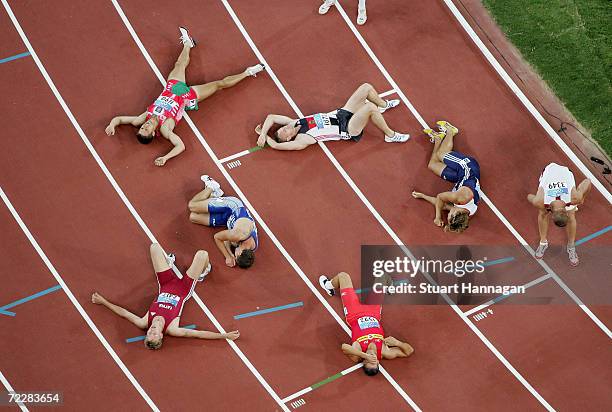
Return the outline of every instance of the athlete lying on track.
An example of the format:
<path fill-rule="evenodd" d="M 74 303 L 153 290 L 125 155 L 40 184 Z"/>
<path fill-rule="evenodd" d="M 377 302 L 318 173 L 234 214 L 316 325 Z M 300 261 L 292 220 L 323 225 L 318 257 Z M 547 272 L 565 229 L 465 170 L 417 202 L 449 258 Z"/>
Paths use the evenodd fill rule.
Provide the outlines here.
<path fill-rule="evenodd" d="M 320 286 L 331 296 L 335 295 L 336 289 L 340 291 L 346 322 L 351 328 L 351 345 L 342 343 L 342 350 L 352 361 L 357 362 L 363 361 L 363 368 L 365 373 L 371 376 L 377 374 L 379 370 L 379 360 L 384 359 L 391 359 L 408 357 L 415 351 L 408 343 L 402 342 L 392 336 L 384 337 L 384 332 L 381 325 L 382 305 L 367 305 L 361 304 L 353 286 L 350 276 L 346 272 L 341 272 L 331 279 L 324 275 L 320 276 L 319 281 Z"/>
<path fill-rule="evenodd" d="M 468 226 L 469 217 L 473 216 L 477 210 L 477 205 L 480 199 L 479 189 L 480 169 L 477 160 L 453 150 L 453 139 L 459 130 L 446 121 L 438 121 L 439 132 L 429 129 L 423 130 L 434 144 L 428 167 L 433 173 L 454 184 L 452 191 L 439 193 L 435 198 L 416 191 L 411 192 L 414 198 L 425 200 L 435 206 L 435 214 L 434 225 L 453 232 L 463 232 Z M 444 224 L 442 211 L 448 211 L 448 225 Z"/>
<path fill-rule="evenodd" d="M 585 179 L 576 187 L 573 173 L 568 168 L 551 162 L 544 170 L 539 180 L 539 185 L 536 195 L 529 194 L 527 198 L 530 203 L 538 209 L 538 226 L 540 237 L 540 242 L 535 254 L 535 258 L 542 259 L 548 246 L 547 236 L 548 230 L 549 217 L 552 213 L 553 222 L 559 227 L 566 227 L 568 239 L 567 248 L 568 257 L 571 265 L 575 266 L 579 265 L 579 258 L 576 251 L 575 242 L 577 224 L 575 214 L 578 209 L 577 206 L 583 204 L 585 198 L 591 188 L 591 183 L 589 179 Z"/>
<path fill-rule="evenodd" d="M 225 258 L 226 265 L 230 267 L 237 265 L 242 268 L 252 267 L 255 257 L 254 252 L 258 246 L 258 238 L 256 225 L 254 219 L 241 201 L 235 197 L 222 197 L 223 193 L 218 182 L 204 174 L 201 178 L 205 186 L 204 190 L 198 193 L 190 200 L 188 205 L 191 222 L 211 227 L 227 227 L 227 229 L 216 233 L 214 239 L 217 246 Z"/>
<path fill-rule="evenodd" d="M 375 126 L 384 133 L 386 142 L 406 142 L 410 136 L 396 132 L 389 128 L 382 114 L 388 109 L 395 107 L 399 104 L 399 100 L 383 100 L 372 86 L 366 83 L 360 86 L 353 94 L 342 108 L 328 113 L 319 113 L 299 119 L 293 119 L 288 116 L 269 114 L 262 125 L 258 125 L 255 130 L 259 135 L 256 145 L 263 147 L 266 143 L 275 150 L 301 150 L 320 141 L 327 141 L 348 140 L 359 141 L 367 124 L 371 120 Z M 282 126 L 270 137 L 268 133 L 274 124 Z"/>
<path fill-rule="evenodd" d="M 213 332 L 187 329 L 179 327 L 180 317 L 185 303 L 191 296 L 198 281 L 202 281 L 211 269 L 207 252 L 200 250 L 196 252 L 192 264 L 186 271 L 186 275 L 181 279 L 176 276 L 171 266 L 174 262 L 174 255 L 166 255 L 159 244 L 153 243 L 150 248 L 151 260 L 156 274 L 159 287 L 157 298 L 151 305 L 148 311 L 144 316 L 140 317 L 121 307 L 110 302 L 97 292 L 92 293 L 92 303 L 105 306 L 116 314 L 126 319 L 141 329 L 148 329 L 144 343 L 148 349 L 159 349 L 162 345 L 164 334 L 177 337 L 184 337 L 206 339 L 225 339 L 236 340 L 240 335 L 238 331 L 234 331 L 224 334 Z"/>
<path fill-rule="evenodd" d="M 139 128 L 136 135 L 139 142 L 143 144 L 149 144 L 158 132 L 173 144 L 172 150 L 165 155 L 155 159 L 155 165 L 162 166 L 170 159 L 182 153 L 185 149 L 184 144 L 179 136 L 174 133 L 174 129 L 183 116 L 186 110 L 198 110 L 198 103 L 211 96 L 219 90 L 232 87 L 249 76 L 255 76 L 265 68 L 260 64 L 248 68 L 242 73 L 225 77 L 224 79 L 190 87 L 186 83 L 185 72 L 190 60 L 189 56 L 191 48 L 195 47 L 196 43 L 189 35 L 186 29 L 181 27 L 180 30 L 183 49 L 178 58 L 173 69 L 168 76 L 167 83 L 161 95 L 149 106 L 145 112 L 137 116 L 120 116 L 113 118 L 105 130 L 107 135 L 114 135 L 116 126 L 124 124 L 129 124 Z"/>

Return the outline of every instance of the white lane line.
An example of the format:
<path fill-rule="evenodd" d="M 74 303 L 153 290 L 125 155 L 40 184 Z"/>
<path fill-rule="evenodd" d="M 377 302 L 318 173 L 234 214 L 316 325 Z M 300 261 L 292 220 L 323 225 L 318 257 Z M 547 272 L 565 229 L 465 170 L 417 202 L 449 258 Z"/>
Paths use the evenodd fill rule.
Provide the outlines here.
<path fill-rule="evenodd" d="M 9 381 L 6 378 L 0 370 L 0 380 L 9 393 L 13 392 L 14 393 L 15 392 Z M 23 412 L 27 412 L 29 411 L 27 407 L 20 401 L 16 402 L 16 403 Z"/>
<path fill-rule="evenodd" d="M 31 54 L 40 71 L 62 108 L 84 143 L 113 187 L 143 231 L 152 242 L 157 243 L 155 237 L 139 215 L 98 154 L 95 150 L 61 95 L 37 55 L 7 3 L 6 0 L 2 0 L 14 24 Z M 233 341 L 226 340 L 242 361 L 254 375 L 260 383 L 284 411 L 288 411 L 285 405 L 281 402 L 280 398 L 272 389 L 244 354 Z M 226 333 L 209 309 L 203 303 L 199 297 L 194 292 L 193 297 L 209 319 L 221 333 Z M 152 408 L 157 411 L 157 408 L 138 384 L 137 390 L 140 387 L 142 396 L 147 396 L 147 400 Z M 63 282 L 57 281 L 62 285 L 68 294 L 67 288 Z M 135 378 L 132 383 L 137 385 Z M 82 315 L 87 315 L 83 310 Z M 108 349 L 112 350 L 109 344 Z"/>
<path fill-rule="evenodd" d="M 285 403 L 286 403 L 311 391 L 313 390 L 313 386 L 317 384 L 317 382 L 309 387 L 303 389 L 281 400 Z M 362 368 L 362 363 L 360 362 L 340 372 L 341 375 L 344 376 L 352 372 Z M 331 376 L 336 376 L 337 374 L 333 375 Z"/>
<path fill-rule="evenodd" d="M 221 159 L 219 161 L 220 163 L 224 163 L 249 154 L 250 153 L 252 153 L 248 150 L 245 150 L 240 152 Z"/>
<path fill-rule="evenodd" d="M 397 93 L 395 89 L 393 89 L 388 91 L 387 91 L 380 94 L 379 93 L 379 97 L 383 98 L 393 94 Z"/>
<path fill-rule="evenodd" d="M 591 180 L 593 184 L 608 201 L 612 204 L 612 195 L 591 172 L 588 168 L 563 140 L 558 135 L 529 100 L 504 69 L 484 44 L 451 0 L 444 0 L 444 2 L 469 36 L 491 65 L 525 107 L 530 113 L 564 152 L 581 171 L 586 176 Z"/>
<path fill-rule="evenodd" d="M 1 186 L 0 188 L 0 196 L 13 217 L 37 253 L 48 269 L 62 288 L 71 302 L 110 355 L 117 365 L 140 394 L 152 410 L 159 411 L 155 404 L 114 350 L 70 290 L 61 276 L 57 271 L 28 228 L 10 201 Z"/>
<path fill-rule="evenodd" d="M 422 117 L 408 100 L 403 92 L 395 82 L 354 25 L 338 1 L 336 6 L 341 15 L 362 46 L 384 76 L 398 93 L 400 97 L 408 107 L 423 128 L 430 128 Z M 598 318 L 593 313 L 543 260 L 533 258 L 544 268 L 546 272 L 551 274 L 560 287 L 565 291 L 586 314 L 608 337 L 612 338 L 612 333 L 604 323 Z M 481 192 L 481 197 L 485 202 L 508 229 L 533 257 L 535 253 L 533 250 L 499 210 L 487 196 L 484 192 Z"/>
<path fill-rule="evenodd" d="M 486 302 L 468 311 L 464 312 L 465 315 L 468 316 L 483 309 L 496 303 L 501 300 L 499 296 Z M 522 285 L 526 290 L 535 285 L 539 284 L 552 277 L 549 273 L 542 276 L 527 283 Z M 511 297 L 509 296 L 504 296 L 504 298 Z"/>

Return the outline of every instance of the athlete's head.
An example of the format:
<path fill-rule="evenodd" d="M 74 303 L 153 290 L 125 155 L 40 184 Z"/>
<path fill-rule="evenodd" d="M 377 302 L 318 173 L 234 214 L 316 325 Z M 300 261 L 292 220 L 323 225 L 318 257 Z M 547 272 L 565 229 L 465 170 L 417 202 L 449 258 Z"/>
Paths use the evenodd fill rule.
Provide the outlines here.
<path fill-rule="evenodd" d="M 144 122 L 138 130 L 136 135 L 138 140 L 141 144 L 148 144 L 152 141 L 155 134 L 156 122 L 151 118 Z"/>
<path fill-rule="evenodd" d="M 280 143 L 292 141 L 298 133 L 300 127 L 293 124 L 289 124 L 284 126 L 283 126 L 277 130 L 274 134 L 275 140 Z"/>
<path fill-rule="evenodd" d="M 375 376 L 379 371 L 379 362 L 377 357 L 376 361 L 372 362 L 365 360 L 363 363 L 363 369 L 365 374 L 369 376 Z M 375 343 L 371 342 L 368 346 L 366 353 L 372 355 L 377 356 L 377 348 Z"/>
<path fill-rule="evenodd" d="M 552 219 L 556 226 L 560 227 L 564 227 L 567 225 L 568 217 L 565 207 L 566 207 L 566 203 L 561 200 L 553 200 L 550 204 L 552 215 Z"/>
<path fill-rule="evenodd" d="M 241 268 L 249 268 L 253 264 L 255 259 L 255 255 L 253 250 L 255 243 L 251 236 L 250 238 L 239 243 L 234 252 L 236 259 L 237 265 Z"/>
<path fill-rule="evenodd" d="M 447 230 L 453 232 L 460 233 L 468 228 L 469 218 L 469 212 L 467 209 L 454 206 L 449 212 L 448 217 L 448 224 L 446 227 Z"/>
<path fill-rule="evenodd" d="M 154 317 L 151 325 L 147 332 L 144 343 L 147 349 L 155 350 L 161 348 L 163 340 L 163 330 L 165 319 L 160 316 Z"/>

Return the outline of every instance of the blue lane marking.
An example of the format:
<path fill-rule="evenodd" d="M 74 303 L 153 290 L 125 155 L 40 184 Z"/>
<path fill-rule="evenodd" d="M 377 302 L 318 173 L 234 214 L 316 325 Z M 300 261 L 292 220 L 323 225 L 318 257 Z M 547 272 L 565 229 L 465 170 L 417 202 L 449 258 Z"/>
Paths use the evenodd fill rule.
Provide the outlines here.
<path fill-rule="evenodd" d="M 45 295 L 61 289 L 61 285 L 57 285 L 37 293 L 16 301 L 4 306 L 0 307 L 0 313 L 4 314 L 5 310 L 16 306 Z M 11 311 L 7 313 L 12 313 Z M 10 315 L 13 316 L 15 315 Z"/>
<path fill-rule="evenodd" d="M 585 237 L 575 242 L 576 247 L 577 246 L 581 244 L 589 241 L 597 237 L 602 235 L 611 230 L 612 230 L 612 225 L 609 226 L 603 229 Z"/>
<path fill-rule="evenodd" d="M 0 59 L 0 64 L 4 63 L 21 58 L 29 56 L 31 54 L 28 52 L 24 52 L 26 53 L 23 53 L 12 56 L 6 58 Z"/>
<path fill-rule="evenodd" d="M 0 314 L 1 314 L 9 316 L 14 316 L 17 315 L 13 312 L 8 311 L 0 310 Z"/>
<path fill-rule="evenodd" d="M 138 341 L 144 341 L 144 340 L 146 337 L 146 335 L 142 335 L 144 336 L 138 336 L 126 339 L 127 344 L 128 343 L 132 343 Z M 189 329 L 195 329 L 196 327 L 195 323 L 190 325 L 182 326 L 182 328 Z"/>
<path fill-rule="evenodd" d="M 255 311 L 237 315 L 234 316 L 234 319 L 239 319 L 251 317 L 269 313 L 283 310 L 303 306 L 303 302 L 299 302 L 293 303 L 281 306 Z"/>
<path fill-rule="evenodd" d="M 512 257 L 506 257 L 508 258 L 503 258 L 495 260 L 490 261 L 483 264 L 483 266 L 490 266 L 505 263 L 512 261 L 516 258 Z"/>

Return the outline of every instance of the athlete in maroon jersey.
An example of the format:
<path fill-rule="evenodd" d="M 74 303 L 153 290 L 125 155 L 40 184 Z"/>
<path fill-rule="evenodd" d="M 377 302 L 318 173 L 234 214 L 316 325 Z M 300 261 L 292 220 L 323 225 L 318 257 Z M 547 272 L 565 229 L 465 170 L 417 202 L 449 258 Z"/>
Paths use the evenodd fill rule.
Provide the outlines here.
<path fill-rule="evenodd" d="M 110 302 L 97 292 L 92 293 L 92 303 L 103 305 L 118 315 L 128 320 L 141 329 L 147 329 L 147 334 L 145 340 L 145 346 L 150 349 L 157 349 L 161 347 L 164 334 L 179 337 L 188 337 L 204 339 L 227 339 L 234 340 L 239 337 L 239 331 L 232 331 L 228 333 L 220 333 L 188 329 L 179 327 L 180 317 L 185 303 L 191 296 L 198 281 L 202 281 L 211 269 L 207 251 L 199 250 L 195 255 L 192 263 L 186 272 L 186 276 L 179 278 L 171 267 L 174 262 L 174 255 L 166 255 L 159 244 L 153 243 L 150 248 L 151 258 L 159 286 L 157 298 L 153 302 L 145 315 L 140 317 L 121 307 Z"/>
<path fill-rule="evenodd" d="M 186 110 L 197 110 L 199 102 L 211 96 L 219 90 L 228 88 L 233 86 L 249 76 L 254 76 L 265 68 L 260 64 L 249 67 L 242 73 L 225 77 L 224 79 L 190 87 L 186 83 L 186 77 L 185 72 L 190 60 L 189 56 L 191 48 L 195 47 L 196 43 L 185 28 L 180 27 L 183 49 L 168 77 L 166 86 L 158 98 L 149 106 L 145 112 L 137 116 L 118 116 L 112 119 L 106 130 L 107 135 L 114 135 L 116 126 L 123 124 L 128 124 L 139 127 L 137 134 L 138 141 L 143 144 L 148 144 L 158 132 L 173 144 L 173 149 L 165 155 L 157 158 L 154 163 L 158 166 L 163 166 L 167 160 L 176 156 L 185 150 L 184 144 L 179 136 L 174 133 L 174 129 L 183 116 Z"/>
<path fill-rule="evenodd" d="M 391 359 L 409 356 L 415 351 L 410 345 L 391 336 L 385 338 L 381 322 L 382 305 L 376 304 L 361 304 L 352 284 L 350 276 L 346 272 L 341 272 L 331 279 L 324 275 L 319 278 L 320 286 L 331 296 L 335 295 L 335 291 L 339 289 L 342 301 L 346 322 L 351 328 L 351 345 L 342 344 L 342 351 L 354 362 L 363 361 L 364 372 L 368 375 L 374 375 L 378 373 L 378 367 L 380 359 Z"/>

